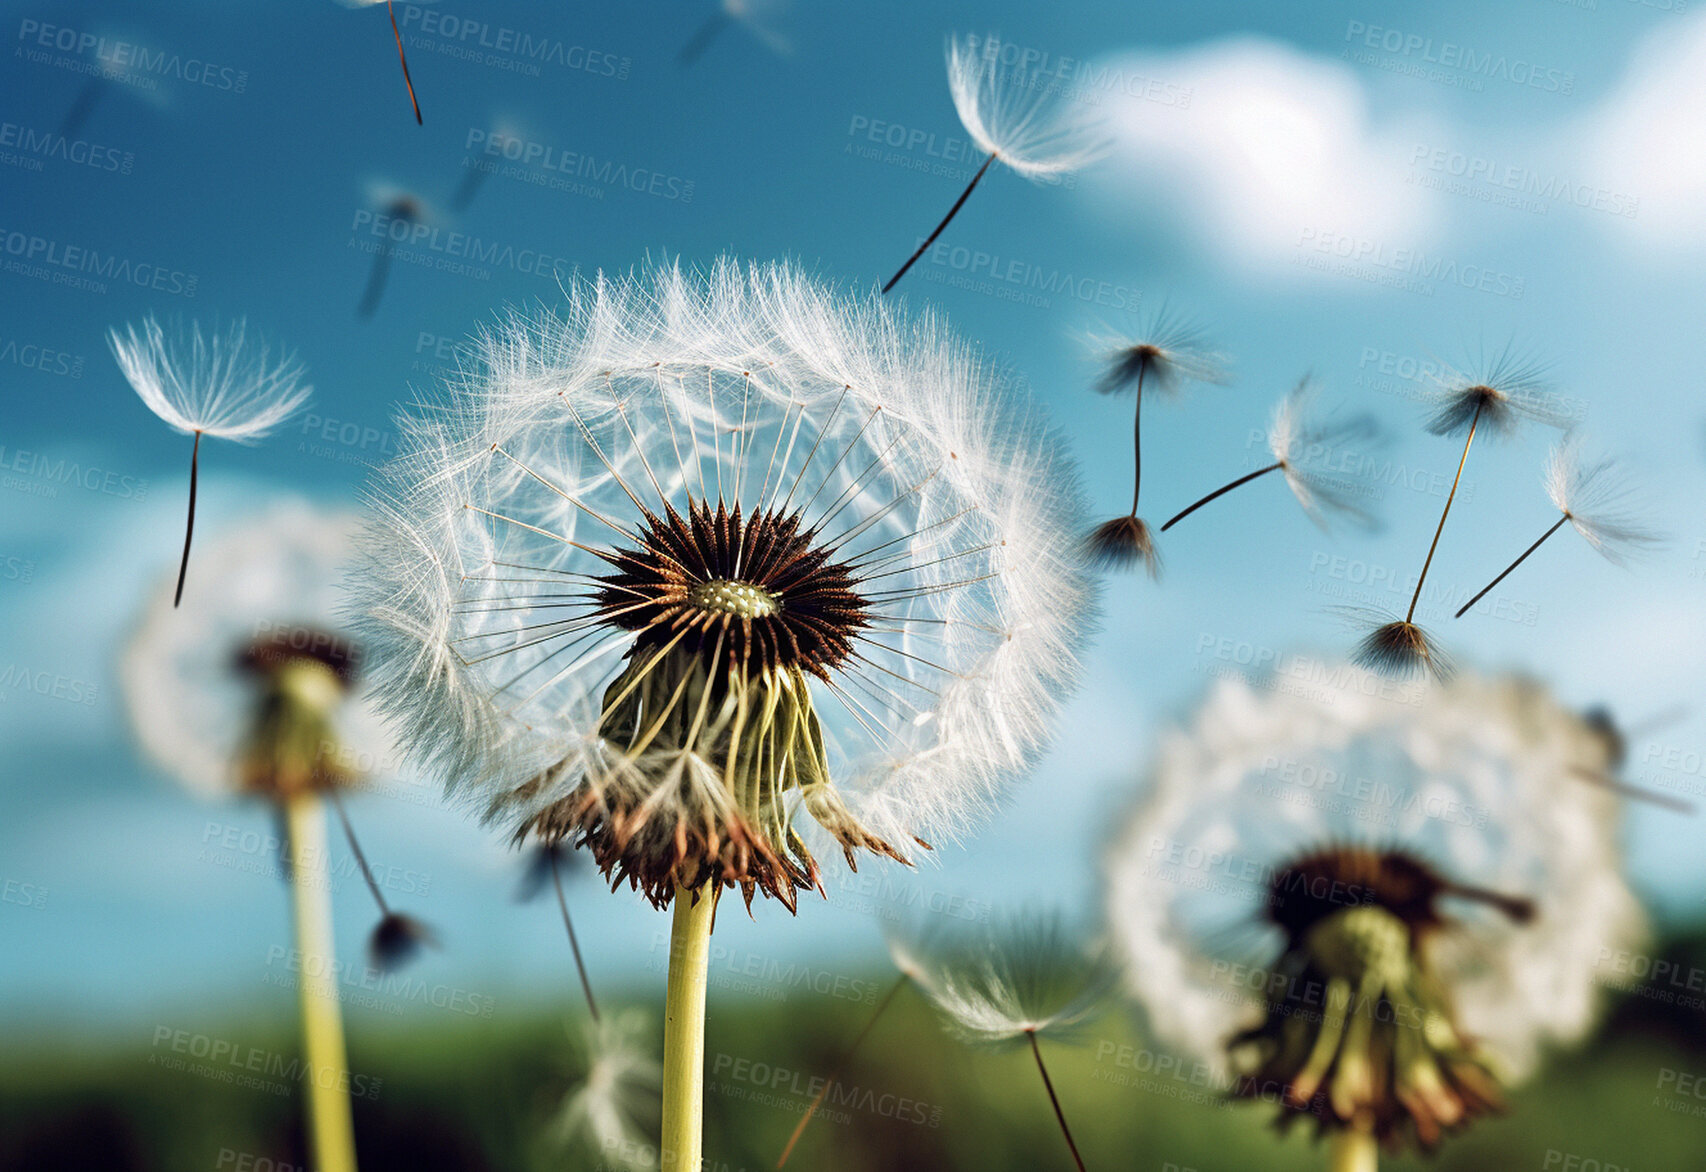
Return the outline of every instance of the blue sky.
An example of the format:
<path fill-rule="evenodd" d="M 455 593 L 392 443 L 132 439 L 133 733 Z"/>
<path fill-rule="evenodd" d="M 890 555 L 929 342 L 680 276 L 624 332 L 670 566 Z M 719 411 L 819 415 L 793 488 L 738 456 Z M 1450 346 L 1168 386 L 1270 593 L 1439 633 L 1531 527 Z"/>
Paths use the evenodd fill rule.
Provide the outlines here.
<path fill-rule="evenodd" d="M 1463 661 L 1542 675 L 1571 704 L 1607 703 L 1630 722 L 1688 707 L 1632 748 L 1633 779 L 1706 791 L 1706 713 L 1700 705 L 1706 441 L 1698 360 L 1698 274 L 1706 240 L 1706 15 L 1659 2 L 1373 5 L 904 3 L 776 6 L 761 28 L 725 27 L 688 70 L 674 60 L 712 5 L 398 5 L 426 125 L 412 125 L 383 11 L 323 3 L 7 4 L 8 61 L 1 96 L 0 561 L 3 771 L 0 775 L 0 958 L 14 1017 L 149 1020 L 188 1005 L 266 997 L 287 907 L 277 880 L 207 860 L 208 846 L 269 827 L 263 810 L 198 803 L 142 762 L 129 743 L 112 664 L 144 597 L 170 569 L 180 532 L 186 443 L 147 414 L 106 353 L 104 330 L 148 314 L 247 319 L 301 356 L 317 389 L 311 412 L 258 448 L 204 452 L 202 528 L 210 534 L 279 495 L 353 503 L 370 462 L 389 453 L 393 408 L 453 364 L 457 342 L 506 306 L 555 299 L 554 272 L 625 268 L 649 256 L 787 258 L 854 288 L 884 280 L 955 198 L 970 168 L 941 67 L 947 34 L 996 30 L 1023 60 L 1073 80 L 1070 96 L 1105 116 L 1115 153 L 1068 184 L 1036 185 L 997 169 L 900 289 L 1017 369 L 1074 442 L 1098 510 L 1117 511 L 1129 490 L 1128 403 L 1094 396 L 1084 334 L 1170 303 L 1201 320 L 1233 362 L 1234 382 L 1159 406 L 1146 418 L 1145 502 L 1170 512 L 1257 461 L 1251 438 L 1284 388 L 1312 370 L 1328 400 L 1376 413 L 1393 438 L 1376 456 L 1382 531 L 1322 536 L 1274 483 L 1247 488 L 1168 535 L 1164 583 L 1116 578 L 1066 738 L 995 821 L 917 880 L 936 902 L 1043 903 L 1090 915 L 1102 824 L 1133 797 L 1157 729 L 1192 703 L 1217 671 L 1276 654 L 1340 656 L 1351 638 L 1326 610 L 1415 573 L 1458 451 L 1420 432 L 1417 371 L 1513 343 L 1548 360 L 1557 395 L 1594 441 L 1638 466 L 1670 546 L 1625 572 L 1561 536 L 1504 590 L 1502 616 L 1471 615 L 1448 629 Z M 516 862 L 482 829 L 435 803 L 367 799 L 353 805 L 373 855 L 429 880 L 398 900 L 437 923 L 447 944 L 420 967 L 429 985 L 544 999 L 567 989 L 567 958 L 548 907 L 510 904 Z M 1537 481 L 1548 437 L 1536 430 L 1478 448 L 1431 581 L 1462 596 L 1554 519 Z M 729 918 L 718 939 L 736 957 L 797 958 L 849 970 L 880 955 L 875 909 L 893 882 L 863 877 L 825 907 Z M 1627 831 L 1639 886 L 1669 916 L 1692 919 L 1706 872 L 1696 819 L 1631 807 Z M 665 918 L 583 881 L 577 903 L 605 979 L 647 974 Z M 400 190 L 423 202 L 430 241 L 397 264 L 371 321 L 354 314 L 371 264 L 373 211 Z M 464 211 L 452 209 L 472 158 L 496 129 L 530 143 L 541 163 L 485 179 Z M 99 88 L 70 152 L 40 148 L 119 44 L 161 52 Z M 351 879 L 339 886 L 342 947 L 353 956 L 368 918 L 364 895 Z M 133 277 L 69 283 L 80 248 L 115 256 Z M 451 232 L 478 238 L 514 259 L 461 272 Z M 572 154 L 640 178 L 560 180 Z"/>

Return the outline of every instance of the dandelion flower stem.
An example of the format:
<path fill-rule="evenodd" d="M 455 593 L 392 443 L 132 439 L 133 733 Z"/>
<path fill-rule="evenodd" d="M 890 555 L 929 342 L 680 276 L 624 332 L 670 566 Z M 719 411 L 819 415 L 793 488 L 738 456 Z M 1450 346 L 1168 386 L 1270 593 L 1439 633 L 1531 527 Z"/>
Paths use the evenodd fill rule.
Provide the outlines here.
<path fill-rule="evenodd" d="M 1338 1132 L 1331 1141 L 1329 1161 L 1329 1172 L 1378 1172 L 1378 1149 L 1373 1135 L 1366 1129 L 1351 1127 Z"/>
<path fill-rule="evenodd" d="M 775 1166 L 779 1170 L 785 1166 L 804 1130 L 857 1051 L 895 998 L 910 979 L 903 973 L 880 1001 L 869 1019 L 843 1055 L 835 1069 L 829 1076 L 790 1136 Z"/>
<path fill-rule="evenodd" d="M 1060 1103 L 1045 1065 L 1035 1031 L 1028 1031 L 1027 1035 L 1035 1061 L 1063 1135 L 1072 1155 L 1079 1172 L 1085 1172 L 1085 1166 L 1069 1128 Z"/>
<path fill-rule="evenodd" d="M 883 286 L 882 293 L 886 295 L 910 269 L 919 258 L 935 241 L 959 211 L 998 155 L 991 152 L 947 214 L 931 233 L 888 282 Z"/>
<path fill-rule="evenodd" d="M 567 933 L 576 966 L 592 1020 L 598 1023 L 600 1016 L 568 907 L 557 854 L 554 850 L 548 857 L 553 884 Z"/>
<path fill-rule="evenodd" d="M 393 30 L 405 83 L 418 126 L 423 124 L 419 103 L 414 91 L 403 45 L 394 12 L 393 0 L 387 0 L 387 8 Z"/>
<path fill-rule="evenodd" d="M 1536 540 L 1504 570 L 1485 587 L 1465 603 L 1456 613 L 1454 617 L 1460 618 L 1482 598 L 1493 589 L 1567 522 L 1570 518 L 1568 514 L 1563 514 L 1541 537 Z"/>
<path fill-rule="evenodd" d="M 716 890 L 710 884 L 696 893 L 680 887 L 675 892 L 665 1014 L 661 1157 L 661 1172 L 700 1172 L 702 1158 L 704 1035 L 710 939 L 716 903 Z"/>
<path fill-rule="evenodd" d="M 193 532 L 198 482 L 199 442 L 202 434 L 198 429 L 195 433 L 192 452 L 189 487 L 188 509 L 184 544 L 174 598 L 174 609 L 180 605 L 185 582 Z"/>
<path fill-rule="evenodd" d="M 1478 406 L 1472 419 L 1458 467 L 1439 522 L 1433 538 L 1404 621 L 1408 623 L 1412 621 L 1426 577 L 1461 480 L 1462 474 L 1484 405 Z"/>
<path fill-rule="evenodd" d="M 1163 532 L 1193 512 L 1223 495 L 1253 480 L 1284 467 L 1283 462 L 1276 462 L 1246 474 L 1204 496 L 1171 518 L 1160 527 Z"/>
<path fill-rule="evenodd" d="M 299 982 L 308 1094 L 310 1132 L 317 1172 L 355 1172 L 356 1166 L 347 1059 L 335 974 L 325 815 L 319 798 L 311 793 L 298 793 L 284 801 L 288 828 L 297 948 L 304 961 Z"/>

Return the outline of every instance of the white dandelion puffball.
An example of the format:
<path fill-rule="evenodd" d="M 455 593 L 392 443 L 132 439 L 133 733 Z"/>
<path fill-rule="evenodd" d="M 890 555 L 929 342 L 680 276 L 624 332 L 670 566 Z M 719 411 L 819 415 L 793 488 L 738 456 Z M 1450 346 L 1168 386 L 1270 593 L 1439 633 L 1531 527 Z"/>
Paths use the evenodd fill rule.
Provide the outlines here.
<path fill-rule="evenodd" d="M 949 39 L 947 47 L 947 71 L 953 103 L 967 133 L 981 150 L 1030 180 L 1074 172 L 1104 156 L 1111 145 L 1083 105 L 1067 103 L 1048 91 L 1046 75 L 1031 76 L 1016 68 L 1009 72 L 1002 60 L 1002 42 L 996 37 L 963 35 Z"/>
<path fill-rule="evenodd" d="M 1532 680 L 1467 676 L 1419 692 L 1397 691 L 1379 676 L 1345 667 L 1295 689 L 1259 690 L 1242 681 L 1221 681 L 1187 724 L 1165 735 L 1140 806 L 1116 836 L 1105 858 L 1108 924 L 1131 991 L 1163 1043 L 1224 1069 L 1227 1042 L 1262 1019 L 1264 987 L 1275 975 L 1284 937 L 1263 915 L 1270 887 L 1296 857 L 1323 848 L 1370 847 L 1419 859 L 1452 883 L 1533 904 L 1528 922 L 1446 891 L 1446 927 L 1430 946 L 1429 965 L 1449 997 L 1464 1033 L 1483 1044 L 1508 1082 L 1530 1072 L 1546 1046 L 1579 1040 L 1593 1024 L 1598 1003 L 1597 960 L 1603 950 L 1633 947 L 1644 933 L 1644 917 L 1621 869 L 1616 796 L 1581 779 L 1581 770 L 1604 772 L 1609 741 Z"/>
<path fill-rule="evenodd" d="M 119 670 L 131 723 L 144 752 L 160 768 L 203 796 L 224 796 L 238 791 L 237 759 L 253 722 L 258 688 L 241 666 L 245 654 L 261 640 L 277 640 L 305 655 L 323 655 L 322 641 L 349 646 L 341 634 L 342 580 L 354 554 L 361 521 L 354 514 L 324 511 L 300 502 L 276 505 L 210 540 L 200 558 L 198 575 L 185 587 L 185 605 L 175 609 L 170 580 L 147 601 L 135 634 L 124 651 Z M 397 756 L 358 673 L 353 692 L 337 709 L 338 765 L 359 776 L 394 768 Z"/>
<path fill-rule="evenodd" d="M 404 453 L 384 473 L 359 591 L 385 703 L 426 763 L 514 827 L 589 845 L 605 873 L 637 881 L 660 904 L 675 888 L 718 879 L 783 897 L 815 884 L 816 868 L 794 828 L 817 823 L 853 858 L 854 847 L 903 857 L 915 841 L 955 835 L 1034 756 L 1069 685 L 1088 591 L 1072 551 L 1078 506 L 1075 471 L 1050 434 L 1013 403 L 1011 389 L 930 317 L 909 323 L 875 298 L 844 299 L 786 265 L 743 265 L 724 258 L 702 274 L 665 266 L 573 285 L 563 315 L 513 316 L 483 337 L 478 362 L 440 406 L 404 421 Z"/>
<path fill-rule="evenodd" d="M 234 322 L 223 332 L 204 333 L 197 323 L 171 338 L 151 315 L 140 326 L 109 330 L 108 340 L 124 375 L 146 406 L 169 426 L 184 434 L 202 434 L 247 444 L 259 440 L 306 403 L 313 389 L 302 382 L 304 371 L 289 353 L 272 358 L 266 345 L 247 342 L 244 322 Z"/>

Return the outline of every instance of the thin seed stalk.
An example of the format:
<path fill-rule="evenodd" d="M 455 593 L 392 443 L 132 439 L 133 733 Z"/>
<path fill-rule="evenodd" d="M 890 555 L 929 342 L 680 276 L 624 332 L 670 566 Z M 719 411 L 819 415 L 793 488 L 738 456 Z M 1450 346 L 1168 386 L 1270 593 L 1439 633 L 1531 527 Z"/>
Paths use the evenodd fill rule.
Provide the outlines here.
<path fill-rule="evenodd" d="M 1086 1172 L 1086 1168 L 1067 1123 L 1062 1107 L 1044 1063 L 1035 1031 L 1028 1031 L 1027 1035 L 1032 1053 L 1064 1138 L 1079 1172 Z"/>
<path fill-rule="evenodd" d="M 996 153 L 990 153 L 947 214 L 917 249 L 883 287 L 881 291 L 884 296 L 895 286 L 938 237 L 957 214 L 997 157 Z"/>
<path fill-rule="evenodd" d="M 1462 474 L 1484 405 L 1478 406 L 1472 421 L 1448 497 L 1422 569 L 1415 592 L 1405 616 L 1405 623 L 1411 622 L 1422 591 L 1423 586 L 1460 483 Z"/>
<path fill-rule="evenodd" d="M 1133 443 L 1134 449 L 1134 489 L 1130 516 L 1135 517 L 1138 511 L 1141 482 L 1141 421 L 1143 382 L 1147 367 L 1147 362 L 1139 369 L 1135 392 Z"/>
<path fill-rule="evenodd" d="M 661 1154 L 661 1172 L 699 1172 L 702 1162 L 704 1039 L 709 952 L 716 899 L 716 884 L 709 884 L 696 894 L 680 887 L 674 897 L 669 968 L 665 1012 Z"/>
<path fill-rule="evenodd" d="M 1551 527 L 1520 554 L 1512 563 L 1458 610 L 1454 617 L 1459 618 L 1471 608 L 1519 566 L 1570 519 L 1570 514 L 1564 513 Z"/>
<path fill-rule="evenodd" d="M 1221 496 L 1241 486 L 1262 476 L 1285 467 L 1284 462 L 1276 462 L 1250 472 L 1233 480 L 1201 498 L 1171 518 L 1160 527 L 1163 532 L 1182 519 Z"/>
<path fill-rule="evenodd" d="M 296 942 L 302 963 L 299 984 L 308 1095 L 309 1128 L 317 1172 L 355 1172 L 356 1160 L 346 1050 L 335 973 L 325 815 L 320 799 L 311 792 L 300 792 L 284 800 L 289 836 Z"/>
<path fill-rule="evenodd" d="M 903 973 L 880 1001 L 872 1015 L 843 1055 L 831 1074 L 825 1080 L 821 1088 L 791 1134 L 775 1166 L 778 1172 L 785 1166 L 805 1129 L 847 1066 L 892 1002 L 909 980 Z"/>
<path fill-rule="evenodd" d="M 1332 1138 L 1329 1155 L 1329 1172 L 1378 1172 L 1378 1148 L 1374 1137 L 1368 1130 L 1354 1127 L 1337 1132 Z"/>

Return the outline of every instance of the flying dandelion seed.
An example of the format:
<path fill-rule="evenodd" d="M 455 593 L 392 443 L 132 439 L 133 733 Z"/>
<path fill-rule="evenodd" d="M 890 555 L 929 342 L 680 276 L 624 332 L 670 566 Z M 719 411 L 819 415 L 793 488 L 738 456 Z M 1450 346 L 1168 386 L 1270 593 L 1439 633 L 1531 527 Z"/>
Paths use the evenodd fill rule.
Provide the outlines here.
<path fill-rule="evenodd" d="M 296 911 L 305 1058 L 311 1072 L 310 1129 L 318 1168 L 354 1167 L 347 1083 L 338 1076 L 347 1070 L 334 955 L 323 800 L 332 801 L 383 916 L 372 940 L 375 967 L 392 968 L 431 935 L 421 924 L 388 908 L 339 802 L 339 794 L 387 772 L 398 756 L 367 690 L 361 648 L 340 630 L 341 579 L 354 553 L 360 522 L 350 515 L 321 512 L 302 505 L 279 505 L 251 518 L 206 549 L 197 581 L 188 587 L 189 605 L 179 610 L 177 590 L 168 588 L 150 600 L 119 665 L 131 726 L 144 753 L 166 772 L 202 795 L 259 797 L 277 811 Z"/>
<path fill-rule="evenodd" d="M 481 165 L 485 160 L 474 154 L 464 165 L 464 175 L 449 205 L 452 212 L 461 213 L 468 208 L 494 168 Z M 510 119 L 499 119 L 494 121 L 486 132 L 485 142 L 489 145 L 488 149 L 500 151 L 508 144 L 525 141 L 527 137 L 518 124 Z"/>
<path fill-rule="evenodd" d="M 245 326 L 240 319 L 223 333 L 204 336 L 198 324 L 189 325 L 188 336 L 169 339 L 152 315 L 140 327 L 108 330 L 108 342 L 124 375 L 146 406 L 170 427 L 193 437 L 186 530 L 174 601 L 175 606 L 183 594 L 194 527 L 198 482 L 199 444 L 203 435 L 247 444 L 257 442 L 307 402 L 313 388 L 301 382 L 304 372 L 289 353 L 270 363 L 266 345 L 245 348 Z"/>
<path fill-rule="evenodd" d="M 839 1082 L 845 1070 L 895 999 L 908 983 L 921 983 L 928 979 L 921 953 L 921 944 L 891 930 L 887 935 L 888 951 L 898 973 L 897 979 L 880 999 L 858 1034 L 843 1053 L 830 1073 L 822 1079 L 822 1085 L 790 1135 L 775 1165 L 778 1172 L 786 1165 L 808 1126 L 831 1091 Z"/>
<path fill-rule="evenodd" d="M 964 35 L 949 39 L 947 47 L 947 69 L 951 95 L 963 128 L 986 157 L 948 213 L 881 290 L 885 295 L 899 282 L 960 211 L 974 189 L 997 160 L 1027 179 L 1039 181 L 1078 170 L 1102 157 L 1110 147 L 1097 123 L 1085 115 L 1083 106 L 1055 106 L 1045 87 L 1032 84 L 1036 79 L 1005 74 L 1001 66 L 999 38 Z"/>
<path fill-rule="evenodd" d="M 572 860 L 561 841 L 535 845 L 516 895 L 518 902 L 529 902 L 538 897 L 548 883 L 553 888 L 591 1019 L 596 1022 L 600 1015 L 568 904 L 562 873 L 572 866 Z"/>
<path fill-rule="evenodd" d="M 647 1045 L 651 1032 L 643 1015 L 630 1010 L 600 1021 L 590 1021 L 583 1026 L 582 1057 L 585 1073 L 565 1097 L 554 1120 L 554 1136 L 560 1144 L 598 1153 L 604 1167 L 620 1167 L 641 1172 L 657 1167 L 656 1149 L 646 1138 L 656 1126 L 663 1069 Z"/>
<path fill-rule="evenodd" d="M 1622 780 L 1620 776 L 1627 762 L 1627 750 L 1630 739 L 1648 734 L 1683 717 L 1683 709 L 1673 709 L 1628 730 L 1620 727 L 1605 707 L 1595 707 L 1585 712 L 1583 719 L 1606 743 L 1606 758 L 1603 764 L 1585 764 L 1572 769 L 1572 774 L 1579 779 L 1625 797 L 1657 806 L 1682 814 L 1692 814 L 1696 809 L 1692 802 Z"/>
<path fill-rule="evenodd" d="M 404 422 L 404 453 L 386 472 L 360 590 L 385 699 L 426 764 L 526 840 L 583 845 L 613 885 L 627 883 L 660 907 L 673 904 L 682 950 L 672 949 L 671 1020 L 703 1020 L 703 968 L 715 893 L 732 886 L 795 906 L 797 892 L 821 886 L 799 812 L 855 866 L 862 854 L 905 860 L 913 844 L 956 833 L 1038 749 L 1073 674 L 1080 619 L 1090 599 L 1069 539 L 1077 513 L 1075 473 L 1050 434 L 1007 404 L 1011 390 L 933 323 L 905 324 L 880 301 L 846 302 L 786 266 L 741 266 L 725 259 L 701 277 L 670 267 L 573 285 L 566 317 L 513 318 L 484 338 L 481 364 L 439 407 Z M 664 1149 L 690 1167 L 699 1148 L 694 1134 L 670 1131 Z M 674 1102 L 697 1118 L 697 1070 Z M 666 1066 L 688 1062 L 666 1039 Z"/>
<path fill-rule="evenodd" d="M 1102 357 L 1106 367 L 1095 388 L 1103 394 L 1119 394 L 1131 389 L 1135 393 L 1133 438 L 1134 484 L 1131 513 L 1100 524 L 1084 541 L 1084 552 L 1093 566 L 1106 569 L 1126 568 L 1143 562 L 1152 578 L 1159 578 L 1160 558 L 1150 526 L 1137 516 L 1141 489 L 1141 429 L 1143 397 L 1146 379 L 1151 390 L 1172 398 L 1190 383 L 1216 384 L 1225 382 L 1223 358 L 1211 350 L 1200 327 L 1173 312 L 1165 304 L 1132 335 L 1100 334 L 1089 340 Z"/>
<path fill-rule="evenodd" d="M 968 1045 L 1002 1048 L 1021 1046 L 1030 1050 L 1064 1139 L 1080 1172 L 1085 1168 L 1042 1054 L 1039 1037 L 1070 1043 L 1099 1011 L 1114 981 L 1114 971 L 1105 954 L 1086 955 L 1069 937 L 1056 917 L 1017 915 L 1003 918 L 961 937 L 940 940 L 928 952 L 917 986 L 940 1013 L 951 1034 Z"/>
<path fill-rule="evenodd" d="M 1636 949 L 1643 936 L 1643 917 L 1622 869 L 1616 801 L 1599 787 L 1559 784 L 1574 769 L 1606 767 L 1609 743 L 1592 725 L 1530 680 L 1464 676 L 1395 704 L 1383 677 L 1344 667 L 1308 697 L 1222 681 L 1185 726 L 1165 733 L 1145 796 L 1105 856 L 1107 917 L 1130 991 L 1163 1044 L 1209 1064 L 1231 1094 L 1277 1105 L 1282 1129 L 1312 1119 L 1348 1167 L 1374 1167 L 1375 1143 L 1428 1147 L 1501 1103 L 1504 1090 L 1531 1074 L 1544 1050 L 1582 1040 L 1596 1020 L 1602 992 L 1596 964 L 1604 949 Z"/>
<path fill-rule="evenodd" d="M 385 4 L 392 28 L 399 61 L 408 96 L 417 125 L 423 125 L 419 102 L 416 96 L 393 5 L 392 0 L 338 0 L 344 6 L 352 8 L 362 8 L 375 6 L 380 3 Z"/>
<path fill-rule="evenodd" d="M 1312 521 L 1325 531 L 1331 514 L 1346 517 L 1366 526 L 1372 523 L 1372 517 L 1357 504 L 1357 486 L 1320 466 L 1349 443 L 1370 441 L 1378 433 L 1371 417 L 1363 415 L 1330 422 L 1317 422 L 1309 417 L 1316 393 L 1306 375 L 1275 409 L 1266 437 L 1274 462 L 1239 477 L 1197 500 L 1160 526 L 1162 532 L 1217 498 L 1272 472 L 1281 472 L 1289 489 Z"/>
<path fill-rule="evenodd" d="M 1589 460 L 1584 457 L 1579 438 L 1571 434 L 1551 451 L 1543 478 L 1547 494 L 1560 514 L 1560 518 L 1454 615 L 1460 618 L 1566 524 L 1570 524 L 1596 552 L 1615 565 L 1626 565 L 1632 555 L 1662 543 L 1662 537 L 1641 522 L 1637 510 L 1631 507 L 1633 494 L 1628 484 L 1620 479 L 1615 462 L 1609 459 Z"/>
<path fill-rule="evenodd" d="M 366 286 L 356 311 L 357 317 L 363 320 L 371 319 L 377 310 L 387 285 L 393 251 L 392 225 L 409 227 L 427 222 L 431 217 L 425 203 L 411 192 L 376 184 L 370 194 L 370 199 L 376 206 L 376 215 L 380 221 L 383 231 Z"/>
<path fill-rule="evenodd" d="M 1363 639 L 1354 658 L 1361 665 L 1402 678 L 1426 675 L 1443 680 L 1449 672 L 1449 658 L 1436 648 L 1427 632 L 1414 622 L 1415 611 L 1460 483 L 1472 442 L 1482 426 L 1495 435 L 1510 435 L 1525 418 L 1561 427 L 1566 420 L 1553 401 L 1539 364 L 1507 347 L 1494 359 L 1480 363 L 1483 374 L 1476 378 L 1453 371 L 1444 390 L 1435 395 L 1436 409 L 1426 425 L 1427 432 L 1441 436 L 1464 434 L 1465 441 L 1456 472 L 1407 611 L 1402 619 L 1369 616 L 1379 624 Z"/>
<path fill-rule="evenodd" d="M 791 50 L 788 41 L 775 28 L 787 6 L 786 0 L 719 0 L 716 10 L 709 16 L 682 48 L 677 58 L 677 65 L 684 70 L 694 65 L 721 32 L 732 25 L 744 27 L 757 39 L 778 55 L 787 56 Z"/>

